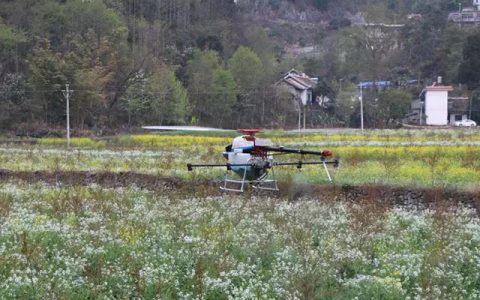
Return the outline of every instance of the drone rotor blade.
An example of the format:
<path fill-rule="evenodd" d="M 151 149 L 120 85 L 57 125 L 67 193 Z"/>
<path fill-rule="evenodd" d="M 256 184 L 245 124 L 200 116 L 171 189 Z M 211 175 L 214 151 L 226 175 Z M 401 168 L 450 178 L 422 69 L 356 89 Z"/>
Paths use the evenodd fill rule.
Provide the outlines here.
<path fill-rule="evenodd" d="M 207 127 L 191 126 L 143 126 L 142 128 L 146 130 L 161 131 L 195 131 L 206 132 L 210 131 L 227 132 L 233 132 L 233 130 L 214 128 Z"/>

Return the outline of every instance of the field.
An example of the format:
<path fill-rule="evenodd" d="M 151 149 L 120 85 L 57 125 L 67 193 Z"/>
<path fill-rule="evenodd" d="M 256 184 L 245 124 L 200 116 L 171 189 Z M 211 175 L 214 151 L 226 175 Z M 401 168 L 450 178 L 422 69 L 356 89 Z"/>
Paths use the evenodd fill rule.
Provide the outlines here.
<path fill-rule="evenodd" d="M 443 130 L 441 131 L 372 131 L 363 136 L 354 131 L 337 134 L 300 134 L 271 132 L 266 134 L 276 144 L 307 149 L 331 149 L 343 165 L 334 173 L 335 183 L 341 185 L 383 184 L 388 185 L 424 187 L 444 187 L 470 189 L 475 189 L 480 179 L 480 132 L 475 130 Z M 73 139 L 73 149 L 67 151 L 64 139 L 44 139 L 30 145 L 8 145 L 0 146 L 0 168 L 16 171 L 29 171 L 46 170 L 57 171 L 136 172 L 164 176 L 172 176 L 189 180 L 201 178 L 213 180 L 221 179 L 224 172 L 218 169 L 205 169 L 191 173 L 187 172 L 186 162 L 224 163 L 221 152 L 231 140 L 231 134 L 224 136 L 217 134 L 209 136 L 173 135 L 152 135 L 120 136 L 109 140 Z M 293 172 L 291 167 L 283 167 L 276 171 L 280 179 L 304 183 L 327 183 L 327 177 L 316 167 L 306 167 L 299 172 Z M 290 161 L 299 160 L 293 156 Z"/>
<path fill-rule="evenodd" d="M 231 141 L 232 134 L 210 134 L 198 135 L 178 134 L 120 136 L 102 140 L 83 138 L 72 139 L 72 149 L 66 149 L 65 140 L 51 138 L 32 141 L 4 142 L 0 148 L 0 298 L 67 299 L 103 298 L 224 299 L 478 299 L 480 295 L 480 221 L 479 217 L 480 147 L 480 130 L 393 131 L 369 131 L 362 135 L 356 131 L 302 134 L 269 132 L 264 134 L 277 144 L 308 149 L 331 149 L 341 161 L 340 169 L 333 171 L 334 183 L 328 183 L 325 174 L 318 167 L 279 168 L 277 174 L 283 190 L 279 193 L 220 194 L 217 187 L 225 170 L 211 169 L 186 172 L 186 162 L 222 162 L 221 151 Z M 412 203 L 410 194 L 420 194 Z M 299 158 L 282 156 L 282 160 Z"/>

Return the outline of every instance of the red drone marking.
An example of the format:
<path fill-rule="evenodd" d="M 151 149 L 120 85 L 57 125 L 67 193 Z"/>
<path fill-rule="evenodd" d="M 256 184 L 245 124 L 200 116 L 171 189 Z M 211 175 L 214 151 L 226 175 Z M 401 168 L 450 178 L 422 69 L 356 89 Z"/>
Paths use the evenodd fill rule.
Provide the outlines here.
<path fill-rule="evenodd" d="M 329 150 L 325 150 L 321 152 L 322 156 L 327 157 L 333 156 L 333 152 Z"/>
<path fill-rule="evenodd" d="M 251 135 L 252 136 L 256 134 L 257 133 L 261 132 L 261 129 L 257 128 L 255 129 L 239 129 L 238 131 L 243 134 L 247 135 Z"/>

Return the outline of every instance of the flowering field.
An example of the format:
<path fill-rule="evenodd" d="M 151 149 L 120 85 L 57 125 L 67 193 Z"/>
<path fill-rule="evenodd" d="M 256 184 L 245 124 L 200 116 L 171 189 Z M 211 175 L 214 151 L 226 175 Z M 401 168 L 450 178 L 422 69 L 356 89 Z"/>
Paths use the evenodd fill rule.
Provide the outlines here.
<path fill-rule="evenodd" d="M 172 193 L 158 194 L 135 188 L 106 189 L 96 186 L 76 187 L 12 184 L 0 184 L 0 298 L 65 299 L 105 298 L 110 299 L 142 298 L 223 299 L 276 299 L 280 298 L 319 299 L 476 299 L 480 296 L 480 219 L 475 211 L 462 207 L 418 211 L 407 207 L 389 207 L 374 203 L 319 202 L 313 198 L 290 202 L 280 199 L 232 196 L 198 198 Z"/>
<path fill-rule="evenodd" d="M 452 201 L 456 206 L 438 203 L 429 209 L 396 206 L 385 199 L 364 199 L 353 202 L 318 195 L 291 202 L 292 196 L 213 195 L 208 188 L 203 191 L 162 187 L 149 190 L 123 183 L 120 188 L 110 188 L 106 185 L 63 185 L 61 181 L 52 186 L 32 182 L 14 183 L 16 171 L 28 172 L 30 179 L 46 172 L 78 171 L 101 172 L 106 176 L 113 172 L 133 171 L 132 177 L 150 173 L 155 178 L 181 178 L 184 185 L 199 179 L 221 180 L 224 169 L 211 169 L 186 172 L 186 162 L 223 163 L 221 152 L 235 134 L 174 134 L 121 136 L 104 140 L 73 138 L 71 149 L 66 149 L 65 139 L 42 139 L 32 143 L 0 143 L 0 169 L 9 170 L 10 181 L 0 182 L 0 299 L 99 299 L 154 298 L 171 299 L 480 299 L 480 219 L 477 211 Z M 476 193 L 480 179 L 480 131 L 468 130 L 396 131 L 368 131 L 363 136 L 357 131 L 323 134 L 299 134 L 272 132 L 263 135 L 277 144 L 308 149 L 332 149 L 342 166 L 333 172 L 336 184 L 343 186 L 372 184 L 440 189 L 446 187 Z M 291 186 L 297 183 L 327 183 L 322 168 L 309 166 L 299 171 L 286 167 L 275 170 L 278 178 Z"/>
<path fill-rule="evenodd" d="M 271 139 L 275 144 L 306 149 L 331 149 L 341 161 L 341 168 L 334 172 L 335 183 L 341 185 L 381 184 L 403 186 L 430 187 L 444 187 L 470 189 L 476 189 L 480 180 L 480 130 L 462 130 L 394 131 L 390 130 L 368 131 L 363 136 L 357 131 L 347 131 L 342 133 L 318 134 L 305 134 L 278 132 L 267 132 L 263 136 Z M 216 181 L 222 178 L 224 169 L 204 169 L 189 173 L 186 169 L 186 162 L 224 163 L 221 153 L 226 145 L 230 143 L 233 133 L 221 134 L 217 133 L 208 135 L 161 134 L 119 136 L 108 140 L 94 140 L 86 138 L 72 139 L 72 150 L 65 149 L 65 140 L 56 138 L 42 139 L 36 144 L 28 145 L 0 145 L 0 168 L 18 171 L 50 170 L 55 171 L 97 171 L 118 172 L 131 171 L 156 175 L 180 177 L 186 179 L 203 178 Z M 300 171 L 292 171 L 291 167 L 279 167 L 276 172 L 280 180 L 287 180 L 295 182 L 326 183 L 327 179 L 320 166 L 306 166 Z M 282 155 L 281 160 L 297 161 L 299 157 Z M 316 157 L 304 157 L 310 160 Z"/>

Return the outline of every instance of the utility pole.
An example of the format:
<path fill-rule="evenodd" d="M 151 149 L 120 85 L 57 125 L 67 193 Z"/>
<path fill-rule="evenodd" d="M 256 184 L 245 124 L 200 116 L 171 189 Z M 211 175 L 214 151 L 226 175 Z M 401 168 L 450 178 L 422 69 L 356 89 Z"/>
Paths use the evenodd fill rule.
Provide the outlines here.
<path fill-rule="evenodd" d="M 362 83 L 360 83 L 360 106 L 361 124 L 361 129 L 362 135 L 364 132 L 364 128 L 363 105 L 363 90 Z"/>
<path fill-rule="evenodd" d="M 297 104 L 296 108 L 298 108 L 298 129 L 299 133 L 301 129 L 301 125 L 302 109 L 302 103 L 300 98 L 299 100 L 296 96 L 295 98 L 296 104 Z"/>
<path fill-rule="evenodd" d="M 69 106 L 69 102 L 70 96 L 73 92 L 74 91 L 69 89 L 69 84 L 65 84 L 65 90 L 62 90 L 63 94 L 66 99 L 66 119 L 67 143 L 67 147 L 70 148 L 70 114 L 69 110 L 70 110 Z"/>
<path fill-rule="evenodd" d="M 303 108 L 303 129 L 305 132 L 306 126 L 306 105 L 304 105 Z"/>
<path fill-rule="evenodd" d="M 474 97 L 476 93 L 476 91 L 473 91 L 469 100 L 470 100 L 469 103 L 469 114 L 468 119 L 470 119 L 471 121 L 472 107 L 472 102 Z"/>

